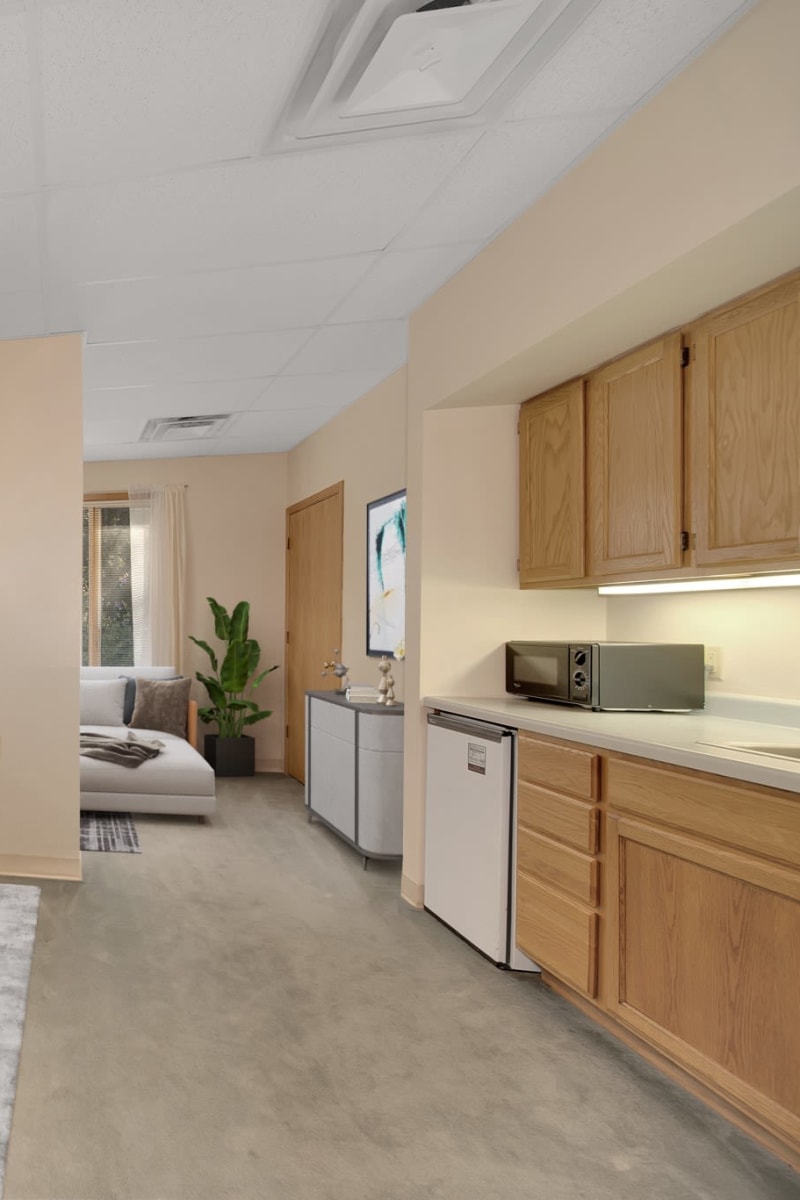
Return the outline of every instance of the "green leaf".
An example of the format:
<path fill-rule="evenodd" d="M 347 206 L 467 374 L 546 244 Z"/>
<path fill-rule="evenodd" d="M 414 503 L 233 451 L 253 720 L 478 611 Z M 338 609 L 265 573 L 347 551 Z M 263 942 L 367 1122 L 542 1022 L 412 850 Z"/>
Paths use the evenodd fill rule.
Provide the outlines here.
<path fill-rule="evenodd" d="M 252 687 L 254 688 L 258 687 L 266 676 L 278 668 L 278 664 L 275 665 L 262 671 L 252 682 Z"/>
<path fill-rule="evenodd" d="M 198 708 L 198 716 L 203 723 L 209 723 L 217 720 L 218 710 L 217 708 Z"/>
<path fill-rule="evenodd" d="M 239 641 L 243 642 L 247 641 L 248 635 L 250 603 L 242 600 L 235 607 L 230 619 L 230 627 L 228 637 L 228 641 Z"/>
<path fill-rule="evenodd" d="M 205 676 L 198 672 L 196 676 L 199 682 L 204 685 L 212 702 L 216 707 L 224 709 L 228 703 L 228 699 L 223 688 L 218 680 L 212 677 Z"/>
<path fill-rule="evenodd" d="M 214 651 L 206 642 L 191 635 L 188 635 L 190 640 L 193 642 L 207 653 L 211 661 L 212 669 L 216 672 L 218 669 L 218 664 L 216 655 Z"/>
<path fill-rule="evenodd" d="M 239 694 L 244 691 L 250 673 L 248 668 L 249 658 L 248 643 L 233 641 L 229 646 L 220 670 L 220 678 L 222 686 L 227 693 Z"/>
<path fill-rule="evenodd" d="M 231 622 L 226 609 L 221 605 L 212 597 L 206 597 L 214 616 L 215 624 L 215 634 L 221 640 L 227 642 L 230 640 L 230 630 Z"/>
<path fill-rule="evenodd" d="M 244 718 L 244 725 L 251 725 L 272 715 L 272 710 L 260 710 Z"/>

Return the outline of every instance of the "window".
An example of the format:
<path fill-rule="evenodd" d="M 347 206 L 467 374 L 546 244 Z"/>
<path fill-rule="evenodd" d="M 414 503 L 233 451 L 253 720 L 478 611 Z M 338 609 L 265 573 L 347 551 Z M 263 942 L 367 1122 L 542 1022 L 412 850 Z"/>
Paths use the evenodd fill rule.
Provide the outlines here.
<path fill-rule="evenodd" d="M 127 496 L 106 496 L 86 499 L 83 510 L 83 556 L 82 665 L 131 665 L 134 661 L 131 574 L 130 506 Z"/>

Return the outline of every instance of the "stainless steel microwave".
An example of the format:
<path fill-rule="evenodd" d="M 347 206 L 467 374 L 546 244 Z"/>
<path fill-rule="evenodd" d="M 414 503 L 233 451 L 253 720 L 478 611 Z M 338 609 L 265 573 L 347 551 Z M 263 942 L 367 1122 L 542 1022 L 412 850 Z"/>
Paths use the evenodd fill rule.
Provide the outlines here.
<path fill-rule="evenodd" d="M 506 689 L 510 694 L 538 701 L 550 701 L 596 710 L 639 711 L 682 711 L 704 708 L 705 701 L 704 646 L 700 644 L 672 644 L 621 642 L 561 642 L 515 641 L 506 643 Z"/>

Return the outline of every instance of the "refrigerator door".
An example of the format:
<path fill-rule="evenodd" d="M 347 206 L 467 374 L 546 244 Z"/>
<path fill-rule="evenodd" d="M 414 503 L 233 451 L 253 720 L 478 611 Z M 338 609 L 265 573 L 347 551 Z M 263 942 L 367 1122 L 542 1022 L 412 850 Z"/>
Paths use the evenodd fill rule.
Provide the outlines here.
<path fill-rule="evenodd" d="M 509 963 L 509 869 L 513 734 L 509 729 L 444 715 L 429 716 L 426 792 L 425 907 L 496 963 Z"/>

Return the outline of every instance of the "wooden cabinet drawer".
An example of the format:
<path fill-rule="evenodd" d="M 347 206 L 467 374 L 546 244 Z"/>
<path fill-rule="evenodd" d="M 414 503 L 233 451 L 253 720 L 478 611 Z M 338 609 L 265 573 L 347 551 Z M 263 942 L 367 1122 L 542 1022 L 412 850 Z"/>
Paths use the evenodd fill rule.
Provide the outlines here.
<path fill-rule="evenodd" d="M 520 733 L 518 741 L 518 777 L 521 782 L 539 784 L 589 801 L 597 798 L 599 756 L 587 750 L 569 747 L 537 738 L 525 733 Z"/>
<path fill-rule="evenodd" d="M 520 783 L 518 787 L 517 808 L 518 821 L 524 826 L 589 854 L 594 854 L 598 851 L 599 809 L 588 804 L 526 783 Z"/>
<path fill-rule="evenodd" d="M 523 872 L 518 872 L 517 880 L 516 942 L 519 948 L 543 967 L 590 998 L 597 994 L 598 917 L 596 913 L 531 879 Z"/>
<path fill-rule="evenodd" d="M 518 831 L 517 858 L 518 868 L 542 882 L 568 894 L 595 908 L 599 901 L 599 863 L 587 855 L 520 827 Z"/>
<path fill-rule="evenodd" d="M 639 816 L 794 866 L 800 866 L 800 799 L 765 788 L 754 788 L 736 781 L 710 778 L 695 772 L 674 770 L 611 756 L 607 759 L 605 776 L 608 801 L 614 810 Z"/>

